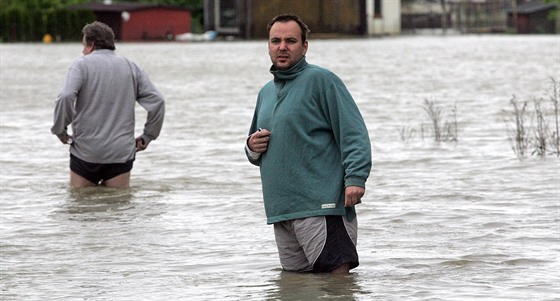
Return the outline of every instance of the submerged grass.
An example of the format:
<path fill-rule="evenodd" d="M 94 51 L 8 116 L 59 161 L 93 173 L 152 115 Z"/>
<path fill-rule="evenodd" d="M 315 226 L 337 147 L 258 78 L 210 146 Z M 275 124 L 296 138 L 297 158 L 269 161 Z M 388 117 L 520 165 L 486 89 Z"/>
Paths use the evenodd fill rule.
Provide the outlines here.
<path fill-rule="evenodd" d="M 420 127 L 422 140 L 426 139 L 430 135 L 436 143 L 445 142 L 458 142 L 458 132 L 457 111 L 457 107 L 456 103 L 450 108 L 451 114 L 449 117 L 445 108 L 438 104 L 436 100 L 424 99 L 423 108 L 429 118 L 430 124 L 421 123 Z M 417 131 L 408 126 L 402 126 L 398 131 L 402 142 L 405 142 L 414 139 Z"/>
<path fill-rule="evenodd" d="M 503 110 L 507 133 L 513 151 L 518 158 L 522 159 L 532 155 L 543 157 L 553 155 L 560 157 L 560 96 L 559 83 L 551 77 L 551 94 L 548 102 L 543 98 L 527 100 L 520 100 L 514 94 L 510 102 L 512 110 Z M 456 103 L 449 109 L 444 108 L 434 100 L 424 99 L 423 108 L 431 122 L 420 124 L 420 131 L 422 140 L 431 136 L 436 143 L 445 142 L 458 142 L 457 104 Z M 402 142 L 407 142 L 415 138 L 417 131 L 407 124 L 399 128 L 398 132 Z"/>
<path fill-rule="evenodd" d="M 543 157 L 549 155 L 553 155 L 560 156 L 560 148 L 559 125 L 560 121 L 559 108 L 559 98 L 558 82 L 551 78 L 552 93 L 550 100 L 551 108 L 547 107 L 547 102 L 542 98 L 538 99 L 534 98 L 530 101 L 522 101 L 517 99 L 515 94 L 510 102 L 513 108 L 511 111 L 504 110 L 506 116 L 504 119 L 506 126 L 510 143 L 515 154 L 521 159 L 527 157 L 529 154 Z M 553 126 L 551 126 L 550 118 L 554 120 Z M 531 102 L 532 110 L 528 107 Z"/>
<path fill-rule="evenodd" d="M 456 102 L 451 108 L 451 116 L 447 116 L 443 107 L 437 106 L 435 101 L 430 101 L 425 99 L 424 105 L 424 109 L 430 118 L 433 126 L 432 131 L 434 133 L 433 137 L 436 142 L 457 142 L 458 140 L 457 111 Z M 451 119 L 444 119 L 445 117 L 449 117 Z"/>
<path fill-rule="evenodd" d="M 507 116 L 504 121 L 505 121 L 508 133 L 508 138 L 512 146 L 512 149 L 517 156 L 521 158 L 526 157 L 529 144 L 529 132 L 527 128 L 528 108 L 528 102 L 520 103 L 514 95 L 510 102 L 513 107 L 513 111 L 509 112 L 506 111 Z"/>

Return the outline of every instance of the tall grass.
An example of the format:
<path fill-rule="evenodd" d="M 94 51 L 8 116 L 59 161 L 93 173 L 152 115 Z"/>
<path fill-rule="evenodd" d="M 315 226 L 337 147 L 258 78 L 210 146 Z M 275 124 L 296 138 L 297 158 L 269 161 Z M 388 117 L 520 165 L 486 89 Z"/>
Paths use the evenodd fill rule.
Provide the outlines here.
<path fill-rule="evenodd" d="M 526 127 L 527 127 L 527 122 L 528 110 L 527 112 L 528 102 L 520 103 L 514 95 L 510 102 L 513 107 L 513 112 L 506 112 L 509 116 L 505 118 L 505 121 L 508 132 L 508 137 L 511 144 L 514 152 L 518 157 L 522 158 L 526 157 L 529 144 L 529 132 Z"/>
<path fill-rule="evenodd" d="M 402 142 L 406 142 L 414 139 L 414 138 L 416 134 L 416 130 L 412 128 L 409 126 L 402 126 L 398 131 Z"/>
<path fill-rule="evenodd" d="M 430 129 L 436 142 L 458 142 L 457 110 L 456 102 L 451 109 L 451 119 L 443 119 L 449 116 L 447 116 L 443 107 L 438 105 L 435 100 L 431 100 L 425 99 L 423 109 L 427 113 L 432 125 Z M 424 133 L 424 126 L 422 126 L 422 133 Z"/>
<path fill-rule="evenodd" d="M 532 101 L 522 101 L 517 99 L 514 95 L 510 102 L 513 108 L 512 111 L 503 110 L 506 114 L 505 121 L 507 129 L 509 141 L 515 154 L 520 158 L 526 158 L 529 154 L 543 157 L 549 155 L 553 155 L 560 156 L 560 147 L 559 126 L 560 120 L 558 83 L 552 78 L 552 94 L 550 98 L 552 108 L 547 107 L 547 103 L 542 99 L 533 98 Z M 554 121 L 553 126 L 549 126 L 551 117 Z M 532 110 L 528 107 L 531 102 Z"/>
<path fill-rule="evenodd" d="M 553 155 L 560 157 L 560 94 L 559 83 L 551 77 L 551 91 L 550 102 L 541 99 L 533 98 L 529 100 L 520 100 L 514 94 L 510 102 L 512 110 L 502 110 L 505 114 L 504 121 L 506 125 L 508 137 L 513 151 L 520 159 L 525 158 L 530 155 L 534 155 L 542 157 Z M 424 99 L 423 108 L 430 120 L 429 124 L 421 123 L 421 136 L 424 140 L 428 135 L 432 136 L 435 142 L 458 142 L 457 104 L 455 103 L 448 111 L 434 100 Z M 406 142 L 415 138 L 416 130 L 409 126 L 403 126 L 398 131 L 402 142 Z"/>
<path fill-rule="evenodd" d="M 429 120 L 429 124 L 421 123 L 420 126 L 420 130 L 422 141 L 430 134 L 433 138 L 435 142 L 458 142 L 458 136 L 457 107 L 455 102 L 451 109 L 451 116 L 448 115 L 446 109 L 440 105 L 434 100 L 425 99 L 422 107 L 426 114 Z M 416 130 L 407 125 L 408 126 L 401 126 L 398 131 L 401 141 L 406 142 L 415 138 L 416 134 Z"/>
<path fill-rule="evenodd" d="M 560 98 L 560 92 L 558 88 L 559 83 L 552 78 L 551 80 L 552 84 L 552 91 L 553 95 L 550 98 L 551 102 L 553 106 L 553 110 L 555 119 L 555 130 L 551 136 L 552 142 L 552 148 L 556 155 L 560 157 L 560 134 L 559 130 L 560 118 L 559 104 Z"/>

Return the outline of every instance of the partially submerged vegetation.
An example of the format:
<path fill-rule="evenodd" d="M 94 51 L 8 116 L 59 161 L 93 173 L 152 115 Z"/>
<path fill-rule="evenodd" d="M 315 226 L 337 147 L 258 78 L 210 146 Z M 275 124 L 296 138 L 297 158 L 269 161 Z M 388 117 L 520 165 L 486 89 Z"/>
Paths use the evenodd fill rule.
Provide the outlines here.
<path fill-rule="evenodd" d="M 422 137 L 424 140 L 424 133 L 431 133 L 435 142 L 458 142 L 457 110 L 456 102 L 451 108 L 451 116 L 447 115 L 444 107 L 437 104 L 435 100 L 431 100 L 425 99 L 423 109 L 428 115 L 431 121 L 431 127 L 429 126 L 422 125 Z"/>
<path fill-rule="evenodd" d="M 458 136 L 457 108 L 456 103 L 450 108 L 450 115 L 444 107 L 438 104 L 436 100 L 425 99 L 423 105 L 423 109 L 426 113 L 429 120 L 428 124 L 423 123 L 420 125 L 422 141 L 430 136 L 436 143 L 443 142 L 458 142 Z M 408 126 L 404 126 L 398 129 L 401 141 L 405 142 L 413 139 L 416 135 L 416 130 Z"/>
<path fill-rule="evenodd" d="M 552 77 L 551 82 L 551 94 L 548 99 L 535 97 L 530 100 L 520 100 L 514 95 L 510 102 L 511 110 L 503 110 L 507 133 L 513 151 L 517 157 L 521 159 L 531 156 L 543 157 L 552 155 L 560 157 L 560 94 L 559 83 Z M 435 100 L 425 99 L 422 107 L 428 116 L 429 123 L 422 123 L 420 127 L 422 140 L 430 138 L 436 143 L 447 142 L 458 142 L 457 103 L 450 108 L 443 107 Z M 402 126 L 398 130 L 401 141 L 407 142 L 416 138 L 417 130 L 409 126 Z"/>
<path fill-rule="evenodd" d="M 509 141 L 515 154 L 521 159 L 531 155 L 542 156 L 553 155 L 560 156 L 560 147 L 559 126 L 560 120 L 559 103 L 560 97 L 557 80 L 551 79 L 551 90 L 552 94 L 548 100 L 541 98 L 534 98 L 530 101 L 526 100 L 524 101 L 520 100 L 514 95 L 510 102 L 513 108 L 511 111 L 504 110 L 506 116 L 504 119 L 507 129 Z M 532 109 L 529 105 L 532 104 Z"/>

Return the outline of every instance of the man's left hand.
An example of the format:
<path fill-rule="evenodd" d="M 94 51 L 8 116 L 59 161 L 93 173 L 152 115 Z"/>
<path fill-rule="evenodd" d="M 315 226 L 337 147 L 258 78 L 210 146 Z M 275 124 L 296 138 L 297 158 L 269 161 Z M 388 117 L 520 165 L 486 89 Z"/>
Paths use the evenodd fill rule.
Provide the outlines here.
<path fill-rule="evenodd" d="M 73 142 L 72 137 L 65 132 L 65 133 L 57 135 L 58 139 L 64 144 L 69 144 L 70 146 Z"/>
<path fill-rule="evenodd" d="M 365 193 L 365 188 L 357 186 L 349 186 L 345 188 L 345 207 L 352 207 L 357 204 L 361 204 L 361 199 Z"/>

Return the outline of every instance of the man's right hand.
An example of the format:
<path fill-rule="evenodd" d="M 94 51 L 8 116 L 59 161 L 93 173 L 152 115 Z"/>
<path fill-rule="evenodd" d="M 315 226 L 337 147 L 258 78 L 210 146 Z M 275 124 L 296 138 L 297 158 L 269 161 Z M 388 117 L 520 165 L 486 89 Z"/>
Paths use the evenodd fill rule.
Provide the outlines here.
<path fill-rule="evenodd" d="M 136 150 L 137 152 L 145 150 L 148 146 L 149 142 L 147 144 L 144 139 L 140 137 L 138 137 L 135 139 L 136 145 Z"/>
<path fill-rule="evenodd" d="M 247 139 L 247 144 L 250 150 L 257 153 L 264 153 L 267 149 L 270 138 L 271 132 L 265 129 L 260 129 L 249 136 L 248 141 Z"/>

